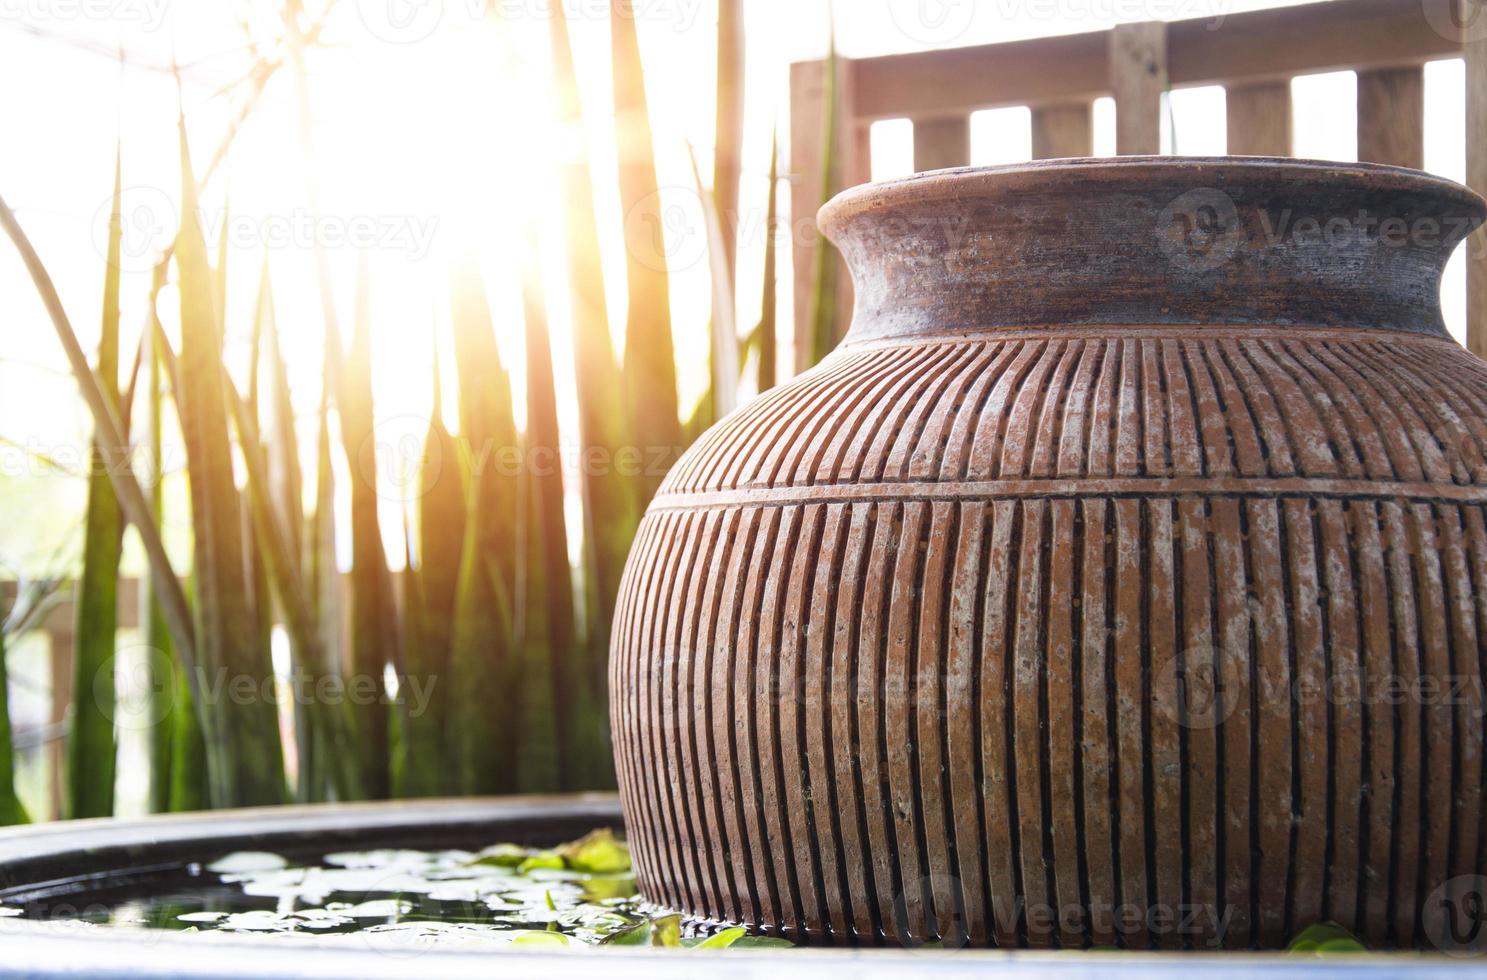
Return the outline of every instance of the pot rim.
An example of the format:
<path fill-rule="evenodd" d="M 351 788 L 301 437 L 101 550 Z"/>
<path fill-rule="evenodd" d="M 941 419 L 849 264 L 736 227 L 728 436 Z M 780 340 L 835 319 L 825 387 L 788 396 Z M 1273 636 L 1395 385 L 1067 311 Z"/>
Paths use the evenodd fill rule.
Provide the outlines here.
<path fill-rule="evenodd" d="M 1301 184 L 1364 183 L 1377 190 L 1431 194 L 1475 210 L 1479 218 L 1487 216 L 1487 199 L 1459 182 L 1420 170 L 1376 163 L 1264 156 L 1209 156 L 1133 155 L 1110 157 L 1066 157 L 996 165 L 947 168 L 857 185 L 837 194 L 817 211 L 818 227 L 831 239 L 846 222 L 863 213 L 895 206 L 970 196 L 993 196 L 1033 188 L 1048 191 L 1053 180 L 1063 175 L 1110 186 L 1145 186 L 1200 177 L 1223 184 L 1278 177 Z"/>

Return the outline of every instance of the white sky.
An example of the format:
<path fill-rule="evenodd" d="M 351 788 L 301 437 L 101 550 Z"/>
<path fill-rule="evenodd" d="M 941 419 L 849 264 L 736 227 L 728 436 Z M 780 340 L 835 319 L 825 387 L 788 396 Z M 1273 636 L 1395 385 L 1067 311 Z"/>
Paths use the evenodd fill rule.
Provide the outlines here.
<path fill-rule="evenodd" d="M 554 135 L 545 127 L 546 0 L 495 0 L 513 26 L 510 46 L 475 14 L 481 0 L 340 0 L 309 68 L 325 235 L 362 222 L 377 240 L 371 250 L 378 435 L 390 447 L 417 447 L 430 401 L 431 324 L 447 349 L 447 261 L 470 250 L 482 258 L 506 364 L 521 363 L 520 312 L 510 280 L 521 213 L 555 214 L 555 189 L 540 161 Z M 184 100 L 196 166 L 202 168 L 220 138 L 233 101 L 216 94 L 246 70 L 245 37 L 267 43 L 274 33 L 277 2 L 237 0 L 0 0 L 0 189 L 38 245 L 85 345 L 95 338 L 104 263 L 99 251 L 117 133 L 123 145 L 127 239 L 124 327 L 127 348 L 141 325 L 152 255 L 170 233 L 178 194 L 174 87 L 164 68 L 174 55 L 186 67 Z M 267 253 L 299 411 L 311 422 L 318 398 L 320 317 L 311 248 L 293 229 L 307 214 L 290 74 L 276 76 L 204 200 L 209 239 L 230 199 L 229 358 L 242 368 L 260 264 Z M 674 276 L 675 328 L 687 404 L 703 390 L 709 282 L 686 150 L 695 147 L 703 174 L 711 174 L 715 0 L 636 0 L 663 189 L 679 220 L 668 211 L 668 246 L 684 265 Z M 836 0 L 838 43 L 845 56 L 861 56 L 1100 29 L 1120 21 L 1219 17 L 1280 3 L 1253 0 Z M 55 338 L 11 248 L 0 245 L 0 290 L 7 299 L 7 328 L 0 336 L 0 439 L 57 455 L 80 452 L 89 428 Z M 778 121 L 786 138 L 788 64 L 825 55 L 827 0 L 748 0 L 749 72 L 743 228 L 762 225 L 771 127 Z M 45 476 L 0 446 L 0 490 L 12 521 L 0 534 L 0 556 L 32 568 L 75 534 L 83 500 L 81 480 Z M 610 243 L 621 242 L 622 218 L 613 173 L 607 10 L 605 0 L 564 0 L 578 54 L 601 225 Z M 1343 72 L 1294 82 L 1296 154 L 1346 160 L 1355 156 L 1353 76 Z M 1455 60 L 1427 66 L 1427 168 L 1458 180 L 1464 173 L 1461 64 Z M 1172 93 L 1169 148 L 1182 153 L 1224 153 L 1223 92 L 1209 87 Z M 1024 160 L 1030 151 L 1026 109 L 978 113 L 973 120 L 973 164 Z M 565 287 L 549 223 L 544 241 L 562 401 L 571 403 Z M 911 124 L 890 120 L 874 127 L 874 174 L 890 176 L 909 168 Z M 755 233 L 743 236 L 738 304 L 743 328 L 758 316 L 763 242 Z M 605 255 L 612 332 L 622 344 L 624 301 L 622 252 L 610 246 Z M 357 248 L 330 247 L 343 327 L 351 320 L 351 284 Z M 389 484 L 384 521 L 393 546 L 401 523 L 397 468 L 409 448 L 383 463 Z M 1448 323 L 1460 334 L 1465 290 L 1458 260 L 1445 289 Z M 1113 107 L 1096 108 L 1097 153 L 1113 145 Z M 789 344 L 791 303 L 780 305 L 782 342 Z M 781 256 L 782 296 L 791 288 L 788 256 Z M 122 44 L 131 66 L 121 70 L 110 52 Z M 325 0 L 306 0 L 313 16 Z"/>

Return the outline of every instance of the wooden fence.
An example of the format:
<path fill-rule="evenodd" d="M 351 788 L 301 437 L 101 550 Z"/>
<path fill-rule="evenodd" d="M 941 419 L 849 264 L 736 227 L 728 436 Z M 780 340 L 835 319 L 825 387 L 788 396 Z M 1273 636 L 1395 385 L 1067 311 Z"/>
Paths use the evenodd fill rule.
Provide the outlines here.
<path fill-rule="evenodd" d="M 1227 89 L 1227 147 L 1232 154 L 1291 156 L 1291 77 L 1339 69 L 1357 71 L 1358 156 L 1361 160 L 1419 168 L 1423 165 L 1423 64 L 1436 59 L 1465 57 L 1467 182 L 1487 194 L 1487 7 L 1479 0 L 1334 0 L 1319 3 L 1197 20 L 1126 24 L 1107 31 L 901 55 L 836 61 L 836 140 L 842 187 L 869 180 L 869 127 L 876 120 L 906 118 L 913 122 L 915 171 L 969 164 L 971 112 L 990 108 L 1025 105 L 1031 109 L 1034 159 L 1092 154 L 1092 100 L 1109 95 L 1115 101 L 1118 154 L 1158 154 L 1162 93 L 1169 88 L 1221 85 Z M 798 224 L 823 204 L 822 149 L 826 132 L 827 61 L 794 64 L 791 73 L 792 216 Z M 809 351 L 814 236 L 795 236 L 794 264 L 797 371 Z M 1475 241 L 1468 271 L 1468 348 L 1487 357 L 1487 252 Z M 837 277 L 836 332 L 841 337 L 851 316 L 851 285 L 845 272 Z"/>

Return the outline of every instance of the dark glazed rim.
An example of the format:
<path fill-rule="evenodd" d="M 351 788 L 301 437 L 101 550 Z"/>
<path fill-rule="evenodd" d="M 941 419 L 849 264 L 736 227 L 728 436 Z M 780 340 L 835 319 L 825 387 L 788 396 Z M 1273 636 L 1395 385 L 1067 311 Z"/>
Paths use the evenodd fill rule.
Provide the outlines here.
<path fill-rule="evenodd" d="M 942 170 L 847 190 L 818 213 L 822 231 L 841 249 L 853 276 L 857 304 L 847 344 L 953 336 L 1022 327 L 1061 329 L 1117 325 L 1373 329 L 1448 338 L 1439 303 L 1440 276 L 1453 250 L 1487 218 L 1487 201 L 1462 185 L 1417 171 L 1381 165 L 1255 157 L 1116 157 L 1048 160 L 1004 166 Z"/>
<path fill-rule="evenodd" d="M 1372 163 L 1258 156 L 1135 156 L 1058 158 L 999 165 L 949 168 L 859 185 L 840 192 L 818 210 L 818 225 L 829 238 L 848 220 L 867 211 L 902 204 L 1013 192 L 1035 186 L 1047 189 L 1050 179 L 1064 174 L 1115 186 L 1148 184 L 1177 177 L 1213 179 L 1222 182 L 1241 182 L 1247 178 L 1280 176 L 1299 183 L 1363 182 L 1376 189 L 1435 194 L 1487 215 L 1487 199 L 1456 181 L 1415 169 Z"/>

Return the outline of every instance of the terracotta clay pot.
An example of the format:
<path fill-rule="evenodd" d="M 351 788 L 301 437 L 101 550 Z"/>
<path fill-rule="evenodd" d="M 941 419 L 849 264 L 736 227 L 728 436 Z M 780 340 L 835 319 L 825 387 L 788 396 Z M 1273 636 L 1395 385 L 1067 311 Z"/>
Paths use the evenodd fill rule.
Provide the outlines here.
<path fill-rule="evenodd" d="M 850 190 L 823 208 L 819 221 L 853 268 L 858 308 L 848 338 L 825 362 L 718 423 L 676 465 L 646 516 L 628 566 L 612 641 L 612 715 L 623 802 L 644 894 L 670 906 L 830 942 L 1276 947 L 1310 923 L 1331 919 L 1382 945 L 1438 947 L 1484 892 L 1483 676 L 1487 629 L 1487 369 L 1446 334 L 1438 307 L 1440 273 L 1454 246 L 1483 220 L 1483 200 L 1449 181 L 1388 167 L 1254 159 L 1117 158 L 939 172 Z"/>

